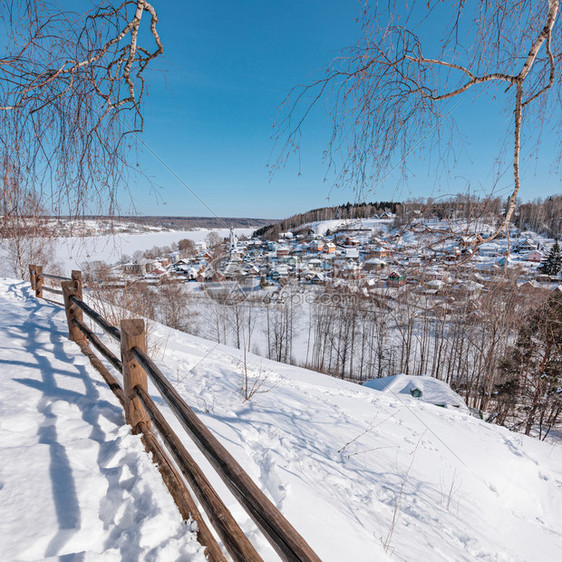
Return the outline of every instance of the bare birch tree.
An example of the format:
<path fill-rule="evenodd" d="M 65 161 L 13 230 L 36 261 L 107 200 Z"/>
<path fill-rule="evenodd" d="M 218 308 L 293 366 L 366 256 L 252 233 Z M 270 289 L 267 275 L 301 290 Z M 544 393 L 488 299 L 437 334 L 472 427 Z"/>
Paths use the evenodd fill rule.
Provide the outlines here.
<path fill-rule="evenodd" d="M 158 17 L 155 9 L 147 0 L 128 0 L 106 3 L 95 1 L 88 3 L 91 11 L 79 12 L 65 9 L 57 2 L 26 0 L 22 2 L 1 1 L 0 24 L 4 37 L 2 43 L 4 51 L 0 56 L 0 149 L 2 166 L 18 170 L 20 180 L 17 186 L 23 192 L 36 191 L 54 212 L 76 214 L 87 208 L 101 207 L 107 212 L 115 211 L 117 190 L 128 170 L 137 166 L 127 158 L 136 141 L 136 135 L 143 127 L 141 104 L 145 90 L 145 71 L 149 64 L 164 51 L 157 29 Z M 4 191 L 17 184 L 3 184 Z"/>
<path fill-rule="evenodd" d="M 440 162 L 454 163 L 455 153 L 449 150 L 456 131 L 452 117 L 452 100 L 462 95 L 477 96 L 485 90 L 495 99 L 501 100 L 513 115 L 511 129 L 513 154 L 512 163 L 513 182 L 503 221 L 489 238 L 474 236 L 474 245 L 491 240 L 507 227 L 512 217 L 520 187 L 520 167 L 523 127 L 534 120 L 542 126 L 560 126 L 562 39 L 560 29 L 560 0 L 491 0 L 470 3 L 461 0 L 445 3 L 434 0 L 406 3 L 390 0 L 386 2 L 363 2 L 363 37 L 359 43 L 334 60 L 322 77 L 312 83 L 294 88 L 285 101 L 277 133 L 280 155 L 274 166 L 282 165 L 289 154 L 299 148 L 302 126 L 312 108 L 322 100 L 327 100 L 333 120 L 332 134 L 326 151 L 328 166 L 337 174 L 338 182 L 353 185 L 360 199 L 364 192 L 384 179 L 397 161 L 402 161 L 402 172 L 406 174 L 406 156 L 426 153 L 434 147 Z M 427 47 L 416 30 L 432 25 L 438 30 Z M 450 22 L 447 27 L 442 22 L 448 17 Z"/>

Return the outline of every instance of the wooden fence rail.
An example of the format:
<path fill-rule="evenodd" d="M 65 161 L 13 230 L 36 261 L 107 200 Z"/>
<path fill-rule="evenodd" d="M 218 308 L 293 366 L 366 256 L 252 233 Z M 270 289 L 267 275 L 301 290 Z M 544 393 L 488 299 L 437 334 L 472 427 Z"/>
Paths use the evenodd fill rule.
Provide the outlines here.
<path fill-rule="evenodd" d="M 226 549 L 235 560 L 257 561 L 261 559 L 238 525 L 235 520 L 205 476 L 203 472 L 189 453 L 177 435 L 172 429 L 156 406 L 146 390 L 140 386 L 136 386 L 134 389 L 173 457 L 213 524 Z"/>
<path fill-rule="evenodd" d="M 148 376 L 178 420 L 230 490 L 260 529 L 283 561 L 320 561 L 316 554 L 184 401 L 146 352 L 144 320 L 122 320 L 120 330 L 112 325 L 82 300 L 82 277 L 80 271 L 73 271 L 71 278 L 44 274 L 42 266 L 30 265 L 30 281 L 37 297 L 42 297 L 44 277 L 60 280 L 69 332 L 69 338 L 77 343 L 124 406 L 126 419 L 134 433 L 140 433 L 145 446 L 151 453 L 183 517 L 192 516 L 198 525 L 198 537 L 210 561 L 226 561 L 224 555 L 193 500 L 186 486 L 187 482 L 200 503 L 229 555 L 237 562 L 258 562 L 261 558 L 205 476 L 157 407 L 147 391 Z M 83 322 L 84 313 L 120 344 L 121 358 L 117 357 Z M 124 389 L 89 348 L 88 342 L 116 369 L 123 374 Z M 152 430 L 152 423 L 176 464 L 171 462 Z"/>
<path fill-rule="evenodd" d="M 132 354 L 147 373 L 174 414 L 233 494 L 249 514 L 278 553 L 282 559 L 294 561 L 299 560 L 320 560 L 305 541 L 263 493 L 232 456 L 199 419 L 181 397 L 155 364 L 140 347 L 132 347 Z"/>
<path fill-rule="evenodd" d="M 56 280 L 65 281 L 72 280 L 72 279 L 68 277 L 51 274 L 44 273 L 42 277 Z"/>
<path fill-rule="evenodd" d="M 43 291 L 59 295 L 63 295 L 62 291 L 63 290 L 48 286 L 44 283 L 44 279 L 51 279 L 61 281 L 67 281 L 72 279 L 70 278 L 53 274 L 43 273 L 43 266 L 29 265 L 30 280 L 32 289 L 35 290 L 37 298 L 44 298 Z"/>
<path fill-rule="evenodd" d="M 103 318 L 100 314 L 95 311 L 84 302 L 73 294 L 69 296 L 70 301 L 80 308 L 84 312 L 97 324 L 107 333 L 114 339 L 118 342 L 122 341 L 121 340 L 121 335 L 119 329 L 112 325 Z"/>
<path fill-rule="evenodd" d="M 45 285 L 43 287 L 43 291 L 46 291 L 54 294 L 63 295 L 63 294 L 62 290 L 58 289 Z"/>
<path fill-rule="evenodd" d="M 122 374 L 122 361 L 106 347 L 96 335 L 96 334 L 89 329 L 83 322 L 75 318 L 73 321 L 74 325 L 78 327 L 86 337 L 91 344 Z"/>

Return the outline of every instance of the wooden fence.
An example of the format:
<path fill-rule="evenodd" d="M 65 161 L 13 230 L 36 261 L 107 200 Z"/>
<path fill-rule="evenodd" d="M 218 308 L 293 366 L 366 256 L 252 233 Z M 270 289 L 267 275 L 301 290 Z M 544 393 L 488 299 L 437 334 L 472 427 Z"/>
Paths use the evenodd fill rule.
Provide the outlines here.
<path fill-rule="evenodd" d="M 187 520 L 190 516 L 197 522 L 199 542 L 207 548 L 205 553 L 210 561 L 227 561 L 224 554 L 191 495 L 191 489 L 227 552 L 233 560 L 243 562 L 260 561 L 260 557 L 206 477 L 149 395 L 147 383 L 149 378 L 188 434 L 282 559 L 289 561 L 320 561 L 318 557 L 306 542 L 256 485 L 250 477 L 184 401 L 146 352 L 145 341 L 145 325 L 142 319 L 121 320 L 120 328 L 113 326 L 83 301 L 81 271 L 73 271 L 70 278 L 46 274 L 41 266 L 29 265 L 31 286 L 37 297 L 42 298 L 44 290 L 62 296 L 67 319 L 70 339 L 76 343 L 99 372 L 124 407 L 126 422 L 131 425 L 133 433 L 140 434 L 147 451 L 151 452 L 182 516 Z M 120 357 L 116 356 L 84 323 L 84 313 L 120 345 Z M 123 376 L 123 388 L 93 351 L 89 343 Z M 61 289 L 56 289 L 45 285 L 44 279 L 60 281 Z"/>

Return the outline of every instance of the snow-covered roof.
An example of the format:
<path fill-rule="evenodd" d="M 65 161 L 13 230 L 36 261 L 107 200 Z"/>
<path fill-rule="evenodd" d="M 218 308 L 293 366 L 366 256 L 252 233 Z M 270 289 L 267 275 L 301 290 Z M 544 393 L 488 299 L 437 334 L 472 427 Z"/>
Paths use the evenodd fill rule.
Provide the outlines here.
<path fill-rule="evenodd" d="M 447 408 L 455 408 L 468 414 L 469 412 L 467 405 L 461 396 L 452 390 L 448 384 L 435 378 L 424 375 L 415 376 L 402 374 L 374 379 L 364 382 L 362 385 L 378 391 L 390 393 L 394 395 L 407 395 L 435 405 Z"/>

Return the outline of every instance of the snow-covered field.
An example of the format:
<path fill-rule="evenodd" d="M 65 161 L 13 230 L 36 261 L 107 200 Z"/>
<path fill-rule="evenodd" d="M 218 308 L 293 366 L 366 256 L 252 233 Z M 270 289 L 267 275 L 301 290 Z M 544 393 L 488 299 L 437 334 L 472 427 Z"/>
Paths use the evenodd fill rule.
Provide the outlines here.
<path fill-rule="evenodd" d="M 151 335 L 158 348 L 156 360 L 191 406 L 325 561 L 438 560 L 550 561 L 558 559 L 562 548 L 562 449 L 483 422 L 459 412 L 439 408 L 401 394 L 384 393 L 249 354 L 249 382 L 263 382 L 262 391 L 246 401 L 241 394 L 243 365 L 240 351 L 155 325 Z M 179 560 L 201 559 L 191 532 L 183 525 L 138 440 L 124 426 L 119 404 L 74 345 L 66 339 L 65 313 L 56 306 L 35 301 L 25 283 L 5 280 L 0 283 L 2 365 L 0 418 L 2 457 L 0 480 L 2 556 L 9 560 L 36 560 L 84 552 L 82 559 Z M 228 496 L 225 500 L 266 561 L 277 559 L 235 501 Z M 208 475 L 219 491 L 225 490 L 216 476 Z M 187 442 L 188 449 L 200 460 L 201 455 Z"/>

